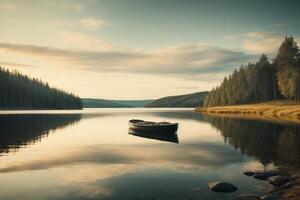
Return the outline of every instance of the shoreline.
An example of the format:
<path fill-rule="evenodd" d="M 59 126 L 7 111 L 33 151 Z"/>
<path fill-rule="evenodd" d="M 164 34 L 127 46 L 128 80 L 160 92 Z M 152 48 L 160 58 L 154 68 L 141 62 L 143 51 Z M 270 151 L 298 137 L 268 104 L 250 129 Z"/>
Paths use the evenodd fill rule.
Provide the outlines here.
<path fill-rule="evenodd" d="M 269 102 L 256 104 L 251 104 L 228 106 L 204 107 L 195 108 L 195 111 L 198 112 L 205 113 L 203 114 L 219 117 L 225 117 L 245 119 L 256 120 L 268 121 L 278 123 L 291 124 L 300 124 L 300 102 L 280 101 Z M 280 199 L 285 200 L 295 200 L 299 199 L 300 191 L 300 171 L 293 169 L 285 169 L 286 174 L 293 178 L 293 185 L 291 188 L 283 190 L 283 193 Z"/>
<path fill-rule="evenodd" d="M 255 104 L 251 104 L 237 105 L 227 106 L 205 107 L 199 107 L 194 110 L 197 112 L 204 113 L 210 115 L 221 116 L 241 118 L 254 119 L 262 120 L 273 121 L 284 123 L 300 123 L 300 102 L 277 101 L 279 102 L 270 102 Z"/>

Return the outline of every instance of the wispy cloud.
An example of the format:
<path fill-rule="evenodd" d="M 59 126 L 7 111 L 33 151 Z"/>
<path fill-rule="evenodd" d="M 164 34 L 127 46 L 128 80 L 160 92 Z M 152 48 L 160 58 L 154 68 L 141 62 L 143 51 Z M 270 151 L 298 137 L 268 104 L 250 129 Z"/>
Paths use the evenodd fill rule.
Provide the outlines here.
<path fill-rule="evenodd" d="M 273 34 L 274 33 L 268 32 L 250 32 L 245 35 L 246 38 L 244 42 L 243 43 L 244 48 L 248 51 L 254 53 L 270 53 L 272 54 L 276 52 L 283 38 L 281 36 Z"/>
<path fill-rule="evenodd" d="M 240 35 L 226 35 L 222 37 L 226 40 L 231 40 L 240 39 Z"/>
<path fill-rule="evenodd" d="M 200 44 L 186 44 L 167 47 L 150 51 L 129 49 L 125 50 L 119 49 L 102 50 L 94 51 L 61 49 L 49 47 L 30 45 L 4 43 L 0 43 L 0 49 L 4 50 L 10 53 L 19 53 L 32 56 L 36 58 L 46 58 L 53 61 L 60 62 L 64 62 L 68 63 L 70 67 L 74 67 L 100 71 L 136 73 L 169 74 L 179 74 L 194 75 L 203 73 L 220 72 L 227 72 L 256 58 L 256 55 L 247 54 L 243 52 L 212 46 Z"/>
<path fill-rule="evenodd" d="M 4 10 L 13 11 L 17 9 L 16 5 L 11 3 L 0 2 L 0 10 Z"/>
<path fill-rule="evenodd" d="M 83 4 L 79 4 L 79 3 L 75 1 L 63 0 L 53 0 L 49 1 L 42 2 L 44 3 L 48 6 L 55 8 L 63 9 L 67 11 L 74 11 L 78 13 L 83 13 L 85 10 L 85 6 Z"/>
<path fill-rule="evenodd" d="M 89 35 L 74 31 L 62 31 L 62 42 L 73 49 L 89 50 L 98 51 L 110 51 L 119 49 L 123 49 L 124 51 L 123 47 L 111 43 Z"/>
<path fill-rule="evenodd" d="M 272 24 L 271 26 L 275 28 L 278 28 L 279 29 L 288 27 L 288 24 L 284 23 L 278 23 L 276 24 Z"/>
<path fill-rule="evenodd" d="M 80 20 L 80 24 L 83 25 L 81 26 L 87 30 L 95 30 L 99 28 L 101 28 L 108 25 L 109 23 L 101 19 L 96 19 L 91 17 L 89 18 L 85 18 Z"/>
<path fill-rule="evenodd" d="M 251 54 L 260 54 L 264 53 L 273 56 L 275 55 L 280 45 L 283 41 L 286 35 L 277 32 L 257 31 L 252 31 L 254 32 L 249 32 L 244 34 L 236 35 L 227 35 L 222 37 L 226 40 L 233 40 L 237 41 L 241 44 L 243 51 L 248 53 Z M 286 26 L 286 24 L 274 24 L 273 27 L 281 28 Z M 300 41 L 300 37 L 296 35 L 294 35 L 295 40 L 299 43 Z"/>
<path fill-rule="evenodd" d="M 285 35 L 280 34 L 271 32 L 251 32 L 244 35 L 244 39 L 243 46 L 245 50 L 252 53 L 259 54 L 264 53 L 274 55 L 277 51 L 280 45 L 284 39 Z M 299 37 L 295 37 L 296 41 L 300 41 Z"/>
<path fill-rule="evenodd" d="M 5 67 L 9 66 L 22 67 L 35 67 L 32 65 L 19 63 L 15 63 L 9 62 L 0 61 L 0 66 Z"/>

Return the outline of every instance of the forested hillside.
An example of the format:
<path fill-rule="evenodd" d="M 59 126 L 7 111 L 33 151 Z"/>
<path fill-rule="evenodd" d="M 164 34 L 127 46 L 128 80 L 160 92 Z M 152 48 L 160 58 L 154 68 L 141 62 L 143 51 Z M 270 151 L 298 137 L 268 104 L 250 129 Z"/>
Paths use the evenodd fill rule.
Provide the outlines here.
<path fill-rule="evenodd" d="M 204 99 L 208 93 L 208 92 L 204 91 L 206 92 L 201 92 L 183 95 L 173 96 L 164 97 L 156 100 L 151 103 L 148 104 L 147 103 L 145 107 L 188 107 L 195 107 L 202 106 Z"/>
<path fill-rule="evenodd" d="M 145 105 L 146 104 L 151 102 L 154 100 L 114 100 L 100 99 L 86 98 L 82 98 L 83 106 L 83 107 L 88 108 L 127 108 L 140 107 L 144 107 Z"/>
<path fill-rule="evenodd" d="M 273 62 L 269 61 L 266 55 L 262 55 L 257 63 L 250 63 L 246 66 L 243 66 L 224 79 L 220 86 L 213 89 L 204 101 L 204 106 L 216 106 L 263 102 L 278 99 L 300 100 L 300 55 L 298 47 L 292 36 L 290 37 L 286 37 L 279 49 L 276 57 Z"/>
<path fill-rule="evenodd" d="M 124 105 L 131 107 L 145 107 L 145 105 L 150 103 L 154 101 L 155 100 L 149 99 L 145 99 L 147 100 L 113 100 L 114 102 Z"/>
<path fill-rule="evenodd" d="M 17 71 L 11 72 L 0 67 L 0 109 L 82 109 L 82 103 L 79 97 L 56 88 L 51 87 L 47 84 L 37 79 L 33 79 L 19 73 Z"/>
<path fill-rule="evenodd" d="M 82 98 L 83 107 L 88 108 L 116 108 L 127 107 L 131 107 L 129 106 L 123 105 L 109 100 L 101 99 L 84 98 Z"/>

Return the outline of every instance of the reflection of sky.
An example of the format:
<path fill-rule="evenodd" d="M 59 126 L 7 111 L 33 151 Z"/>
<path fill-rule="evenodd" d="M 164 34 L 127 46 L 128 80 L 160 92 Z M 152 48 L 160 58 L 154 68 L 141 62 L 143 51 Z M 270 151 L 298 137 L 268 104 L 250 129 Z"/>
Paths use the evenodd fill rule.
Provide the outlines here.
<path fill-rule="evenodd" d="M 22 196 L 22 199 L 87 199 L 102 198 L 120 199 L 122 194 L 123 199 L 135 197 L 142 199 L 154 199 L 160 196 L 176 199 L 200 197 L 210 199 L 220 199 L 224 197 L 206 190 L 207 182 L 222 179 L 234 182 L 241 187 L 241 191 L 262 191 L 264 183 L 241 175 L 244 169 L 256 169 L 262 167 L 259 163 L 241 154 L 232 147 L 224 144 L 221 136 L 207 123 L 198 118 L 198 114 L 185 111 L 179 111 L 168 116 L 168 112 L 132 112 L 112 113 L 105 115 L 84 115 L 79 123 L 65 129 L 60 129 L 40 142 L 22 149 L 17 152 L 1 157 L 0 170 L 0 192 L 0 198 L 17 198 Z M 163 120 L 176 121 L 180 122 L 179 144 L 169 143 L 137 137 L 127 134 L 128 127 L 127 122 L 132 116 L 150 120 Z"/>

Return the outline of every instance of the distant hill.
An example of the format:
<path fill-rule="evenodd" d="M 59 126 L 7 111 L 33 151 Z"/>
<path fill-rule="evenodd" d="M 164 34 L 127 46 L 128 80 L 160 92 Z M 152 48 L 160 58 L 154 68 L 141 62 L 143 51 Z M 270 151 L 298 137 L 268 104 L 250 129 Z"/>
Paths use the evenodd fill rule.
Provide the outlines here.
<path fill-rule="evenodd" d="M 83 107 L 88 108 L 122 108 L 139 107 L 143 107 L 147 104 L 152 102 L 154 100 L 112 100 L 100 99 L 86 98 L 82 98 L 83 106 Z"/>
<path fill-rule="evenodd" d="M 146 107 L 197 107 L 202 106 L 204 99 L 208 94 L 210 92 L 205 91 L 203 92 L 199 92 L 190 94 L 173 96 L 164 97 L 156 100 L 150 103 L 146 104 L 145 108 Z"/>
<path fill-rule="evenodd" d="M 112 100 L 113 102 L 124 105 L 131 107 L 145 107 L 145 105 L 150 103 L 154 101 L 155 100 Z"/>

